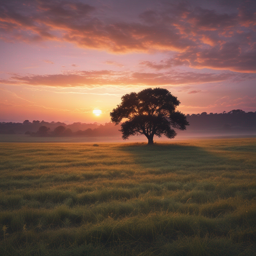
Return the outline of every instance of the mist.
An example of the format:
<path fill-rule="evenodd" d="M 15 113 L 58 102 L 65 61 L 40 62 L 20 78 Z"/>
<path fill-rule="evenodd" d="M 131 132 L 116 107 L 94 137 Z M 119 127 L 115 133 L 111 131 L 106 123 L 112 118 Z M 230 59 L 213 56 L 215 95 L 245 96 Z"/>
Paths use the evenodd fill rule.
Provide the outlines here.
<path fill-rule="evenodd" d="M 6 142 L 10 141 L 31 142 L 109 142 L 146 142 L 145 135 L 131 136 L 126 140 L 122 140 L 122 135 L 120 131 L 121 127 L 112 123 L 106 123 L 102 125 L 95 123 L 81 123 L 77 122 L 72 124 L 67 124 L 60 122 L 48 122 L 36 120 L 30 121 L 26 120 L 22 123 L 14 123 L 10 122 L 6 123 L 0 123 L 0 141 Z M 237 109 L 229 112 L 217 113 L 206 113 L 187 115 L 186 117 L 190 125 L 183 131 L 176 129 L 177 136 L 173 140 L 179 140 L 191 138 L 244 137 L 256 135 L 256 112 L 247 112 Z M 154 141 L 166 142 L 170 140 L 163 136 L 159 138 L 155 136 Z"/>

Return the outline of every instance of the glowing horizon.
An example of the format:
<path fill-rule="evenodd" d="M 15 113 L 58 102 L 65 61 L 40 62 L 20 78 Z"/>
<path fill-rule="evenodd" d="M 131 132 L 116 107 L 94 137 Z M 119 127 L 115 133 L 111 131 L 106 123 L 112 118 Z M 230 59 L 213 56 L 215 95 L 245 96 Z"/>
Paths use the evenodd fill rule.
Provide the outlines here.
<path fill-rule="evenodd" d="M 252 1 L 210 1 L 192 0 L 180 4 L 175 1 L 151 1 L 147 0 L 123 2 L 116 0 L 107 0 L 103 3 L 90 0 L 81 1 L 71 0 L 61 2 L 53 1 L 12 0 L 1 2 L 0 15 L 0 51 L 2 60 L 0 64 L 0 122 L 32 120 L 59 121 L 68 123 L 77 122 L 97 122 L 102 123 L 110 121 L 109 113 L 121 102 L 121 98 L 124 94 L 141 91 L 145 88 L 164 87 L 180 100 L 179 110 L 186 114 L 206 112 L 219 113 L 236 109 L 256 112 L 256 90 L 255 86 L 256 74 L 256 3 Z M 92 112 L 96 109 L 103 110 L 98 116 Z"/>

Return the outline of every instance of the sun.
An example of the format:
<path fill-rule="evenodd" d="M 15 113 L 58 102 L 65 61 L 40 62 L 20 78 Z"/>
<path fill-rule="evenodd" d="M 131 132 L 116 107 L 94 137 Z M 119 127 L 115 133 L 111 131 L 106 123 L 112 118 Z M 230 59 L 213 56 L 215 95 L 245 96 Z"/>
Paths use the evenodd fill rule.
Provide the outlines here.
<path fill-rule="evenodd" d="M 94 109 L 93 112 L 94 115 L 96 116 L 100 116 L 102 113 L 102 111 L 98 109 Z"/>

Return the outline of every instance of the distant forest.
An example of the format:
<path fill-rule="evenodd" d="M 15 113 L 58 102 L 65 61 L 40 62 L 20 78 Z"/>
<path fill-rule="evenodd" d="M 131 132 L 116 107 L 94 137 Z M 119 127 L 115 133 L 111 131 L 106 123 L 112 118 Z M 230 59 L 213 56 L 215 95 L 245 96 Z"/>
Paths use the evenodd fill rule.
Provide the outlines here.
<path fill-rule="evenodd" d="M 112 123 L 107 123 L 103 125 L 100 125 L 96 123 L 79 123 L 79 122 L 67 125 L 67 124 L 59 122 L 48 122 L 35 120 L 31 122 L 26 120 L 22 123 L 4 122 L 0 122 L 0 134 L 25 134 L 29 136 L 38 136 L 43 137 L 52 136 L 56 137 L 69 136 L 83 136 L 87 137 L 110 136 L 121 136 L 120 127 Z M 248 112 L 238 109 L 229 112 L 217 113 L 213 114 L 213 113 L 208 114 L 205 112 L 198 114 L 186 115 L 187 119 L 190 125 L 188 126 L 186 131 L 181 132 L 177 131 L 178 134 L 241 134 L 256 134 L 256 112 Z"/>

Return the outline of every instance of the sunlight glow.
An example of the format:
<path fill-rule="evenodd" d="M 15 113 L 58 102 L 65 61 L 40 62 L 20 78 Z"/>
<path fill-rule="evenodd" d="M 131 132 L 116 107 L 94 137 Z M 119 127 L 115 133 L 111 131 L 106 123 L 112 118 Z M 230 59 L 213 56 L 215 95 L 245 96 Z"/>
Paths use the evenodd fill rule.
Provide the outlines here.
<path fill-rule="evenodd" d="M 94 109 L 93 112 L 94 115 L 99 116 L 102 114 L 102 111 L 98 109 Z"/>

